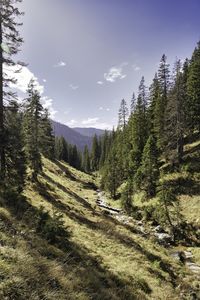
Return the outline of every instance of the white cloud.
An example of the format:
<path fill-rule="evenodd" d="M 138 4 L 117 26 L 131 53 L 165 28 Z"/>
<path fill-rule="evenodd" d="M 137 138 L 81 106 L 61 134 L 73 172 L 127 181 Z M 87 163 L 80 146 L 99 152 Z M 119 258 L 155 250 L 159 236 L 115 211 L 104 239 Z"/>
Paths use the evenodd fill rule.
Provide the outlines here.
<path fill-rule="evenodd" d="M 74 119 L 70 120 L 70 121 L 65 123 L 67 126 L 72 127 L 76 125 L 77 125 L 78 122 L 75 120 Z"/>
<path fill-rule="evenodd" d="M 133 69 L 136 71 L 140 71 L 142 69 L 138 66 L 137 66 Z"/>
<path fill-rule="evenodd" d="M 55 114 L 59 111 L 56 111 L 53 107 L 53 99 L 48 98 L 48 97 L 45 96 L 41 98 L 42 104 L 44 108 L 48 109 L 50 116 L 50 118 L 54 119 L 55 118 Z"/>
<path fill-rule="evenodd" d="M 70 84 L 69 86 L 72 90 L 76 90 L 80 87 L 79 86 L 72 84 Z"/>
<path fill-rule="evenodd" d="M 88 118 L 82 121 L 82 125 L 91 125 L 96 124 L 96 122 L 100 119 L 97 117 L 95 118 Z"/>
<path fill-rule="evenodd" d="M 99 85 L 103 85 L 103 82 L 101 81 L 97 81 L 98 86 Z"/>
<path fill-rule="evenodd" d="M 55 67 L 65 67 L 66 65 L 67 64 L 63 61 L 62 61 L 58 62 L 58 63 L 53 66 Z"/>
<path fill-rule="evenodd" d="M 42 80 L 45 84 L 47 81 L 46 79 L 42 79 Z"/>
<path fill-rule="evenodd" d="M 93 118 L 89 118 L 82 120 L 81 125 L 81 126 L 86 127 L 93 127 L 105 130 L 108 129 L 108 130 L 112 128 L 112 125 L 104 122 L 101 122 L 99 118 L 97 117 Z"/>
<path fill-rule="evenodd" d="M 110 111 L 110 108 L 106 108 L 106 111 Z"/>
<path fill-rule="evenodd" d="M 139 66 L 135 64 L 132 66 L 134 70 L 135 71 L 137 72 L 141 70 L 141 66 L 140 68 Z"/>
<path fill-rule="evenodd" d="M 103 107 L 99 107 L 99 110 L 103 110 Z"/>
<path fill-rule="evenodd" d="M 43 94 L 44 90 L 44 86 L 40 84 L 37 77 L 30 71 L 28 67 L 25 66 L 21 67 L 18 65 L 14 66 L 10 66 L 4 65 L 4 69 L 6 74 L 8 78 L 13 78 L 17 80 L 17 82 L 16 83 L 12 83 L 10 84 L 11 88 L 14 88 L 24 93 L 26 93 L 30 80 L 33 79 L 35 83 L 35 86 L 39 93 L 42 94 Z M 20 72 L 17 71 L 20 69 Z"/>
<path fill-rule="evenodd" d="M 104 73 L 104 77 L 106 81 L 113 82 L 114 82 L 118 79 L 124 79 L 127 75 L 122 73 L 123 71 L 121 66 L 119 67 L 114 67 L 110 68 L 108 72 L 106 73 Z"/>
<path fill-rule="evenodd" d="M 29 82 L 32 78 L 34 81 L 36 90 L 42 95 L 44 92 L 44 86 L 40 84 L 37 77 L 30 71 L 28 67 L 24 66 L 25 67 L 15 66 L 7 66 L 7 65 L 3 67 L 8 78 L 13 78 L 17 80 L 17 82 L 15 83 L 10 83 L 10 87 L 15 89 L 23 93 L 24 94 L 26 94 Z M 43 107 L 48 109 L 51 118 L 54 119 L 55 115 L 57 112 L 53 107 L 53 99 L 50 98 L 46 96 L 41 96 L 41 100 Z M 22 99 L 21 95 L 18 99 Z M 20 69 L 20 72 L 17 71 Z"/>

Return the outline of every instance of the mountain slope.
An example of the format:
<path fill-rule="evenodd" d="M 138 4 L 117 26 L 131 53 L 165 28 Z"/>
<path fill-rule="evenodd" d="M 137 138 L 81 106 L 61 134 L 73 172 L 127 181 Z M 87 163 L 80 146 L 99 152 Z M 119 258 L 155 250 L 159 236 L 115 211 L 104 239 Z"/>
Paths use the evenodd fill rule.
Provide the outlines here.
<path fill-rule="evenodd" d="M 72 129 L 84 136 L 92 137 L 96 134 L 98 136 L 100 136 L 104 134 L 105 130 L 94 128 L 90 127 L 92 128 L 85 128 L 75 127 Z"/>
<path fill-rule="evenodd" d="M 32 300 L 39 299 L 59 300 L 74 299 L 84 300 L 95 299 L 99 300 L 106 299 L 116 300 L 131 299 L 180 299 L 180 285 L 189 293 L 191 291 L 190 284 L 186 279 L 182 285 L 183 277 L 188 276 L 195 282 L 188 271 L 169 255 L 170 249 L 163 248 L 152 239 L 147 238 L 138 228 L 137 221 L 131 219 L 129 224 L 124 224 L 116 219 L 97 206 L 97 193 L 95 189 L 95 178 L 76 170 L 61 162 L 52 162 L 44 159 L 44 170 L 37 183 L 32 184 L 29 182 L 24 193 L 25 198 L 3 201 L 1 198 L 0 219 L 1 234 L 0 255 L 1 276 L 0 289 L 0 299 L 28 299 Z"/>
<path fill-rule="evenodd" d="M 87 136 L 85 136 L 74 130 L 66 125 L 60 123 L 52 120 L 52 125 L 55 135 L 56 136 L 60 137 L 63 136 L 66 140 L 69 143 L 77 146 L 79 150 L 83 150 L 85 145 L 87 145 L 90 149 L 92 142 L 92 138 Z"/>

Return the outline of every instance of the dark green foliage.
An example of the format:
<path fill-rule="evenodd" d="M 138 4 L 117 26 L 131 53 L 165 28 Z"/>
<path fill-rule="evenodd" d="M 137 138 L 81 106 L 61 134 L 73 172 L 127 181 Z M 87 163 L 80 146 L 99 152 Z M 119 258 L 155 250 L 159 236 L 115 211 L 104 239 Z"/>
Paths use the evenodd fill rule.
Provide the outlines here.
<path fill-rule="evenodd" d="M 153 103 L 154 109 L 154 133 L 156 134 L 157 144 L 158 148 L 161 150 L 163 149 L 164 129 L 164 125 L 165 113 L 167 102 L 167 98 L 169 90 L 170 83 L 169 78 L 169 66 L 167 63 L 167 59 L 165 55 L 163 55 L 161 59 L 159 68 L 158 73 L 158 82 L 154 82 L 155 87 L 154 104 Z M 159 87 L 156 85 L 159 84 Z"/>
<path fill-rule="evenodd" d="M 200 42 L 198 42 L 197 46 L 194 51 L 192 57 L 189 67 L 188 72 L 187 88 L 187 92 L 189 97 L 189 107 L 188 105 L 189 113 L 189 126 L 192 131 L 196 130 L 200 131 Z"/>
<path fill-rule="evenodd" d="M 173 162 L 177 162 L 178 166 L 181 163 L 183 155 L 183 142 L 184 132 L 186 127 L 185 112 L 185 106 L 187 105 L 185 100 L 186 98 L 186 94 L 184 78 L 183 73 L 181 70 L 181 65 L 180 60 L 177 60 L 175 64 L 174 71 L 174 78 L 171 89 L 168 96 L 168 101 L 165 114 L 165 145 L 164 150 L 165 156 Z"/>
<path fill-rule="evenodd" d="M 55 140 L 55 158 L 58 160 L 62 160 L 68 163 L 72 166 L 78 169 L 81 169 L 82 167 L 82 155 L 77 149 L 76 145 L 74 145 L 68 144 L 64 138 L 65 137 L 56 137 Z"/>
<path fill-rule="evenodd" d="M 122 206 L 125 211 L 129 214 L 131 214 L 133 210 L 132 196 L 133 194 L 133 184 L 131 180 L 128 180 L 126 185 L 123 191 L 122 196 Z"/>
<path fill-rule="evenodd" d="M 91 167 L 92 171 L 97 171 L 99 169 L 100 153 L 101 145 L 100 147 L 99 141 L 97 137 L 97 135 L 95 135 L 93 139 L 91 153 Z"/>
<path fill-rule="evenodd" d="M 40 124 L 40 133 L 39 131 L 40 139 L 40 143 L 39 145 L 41 153 L 46 157 L 50 159 L 54 159 L 55 157 L 55 138 L 54 136 L 52 127 L 51 122 L 49 117 L 49 113 L 47 109 L 45 109 L 41 117 Z"/>
<path fill-rule="evenodd" d="M 51 243 L 55 243 L 60 241 L 61 238 L 63 242 L 67 237 L 69 236 L 68 235 L 64 228 L 64 223 L 62 219 L 62 215 L 58 213 L 54 212 L 52 218 L 46 210 L 45 212 L 42 206 L 38 211 L 36 216 L 35 217 L 37 221 L 37 226 L 36 230 L 47 240 Z"/>
<path fill-rule="evenodd" d="M 84 149 L 82 163 L 82 168 L 86 173 L 90 173 L 91 169 L 90 164 L 90 158 L 89 151 L 87 145 L 86 145 Z"/>
<path fill-rule="evenodd" d="M 142 158 L 142 154 L 146 141 L 148 135 L 147 116 L 147 103 L 146 88 L 144 84 L 144 77 L 142 77 L 139 88 L 139 91 L 136 105 L 134 113 L 131 114 L 128 125 L 128 137 L 129 159 L 129 173 L 131 173 L 131 176 L 136 172 L 140 164 Z"/>
<path fill-rule="evenodd" d="M 5 183 L 8 183 L 8 178 L 5 177 L 8 175 L 8 169 L 6 170 L 8 162 L 6 156 L 6 148 L 10 147 L 10 145 L 5 145 L 8 141 L 5 123 L 5 118 L 6 110 L 9 105 L 10 101 L 16 98 L 16 94 L 11 91 L 9 84 L 14 82 L 13 78 L 8 77 L 3 68 L 3 64 L 9 66 L 15 66 L 16 64 L 13 60 L 12 57 L 17 54 L 23 41 L 19 34 L 17 28 L 19 25 L 16 19 L 22 15 L 19 10 L 17 5 L 20 0 L 10 1 L 12 0 L 1 0 L 0 17 L 0 185 L 3 187 Z M 7 47 L 9 47 L 9 51 L 7 51 Z M 19 61 L 17 64 L 19 65 Z"/>
<path fill-rule="evenodd" d="M 40 96 L 38 92 L 35 88 L 33 79 L 31 80 L 28 87 L 28 97 L 25 104 L 24 123 L 24 130 L 25 146 L 25 150 L 28 163 L 32 171 L 32 178 L 33 180 L 37 180 L 37 176 L 40 171 L 42 171 L 42 166 L 40 148 L 40 132 L 39 134 L 40 126 L 40 122 L 43 109 L 41 104 L 40 101 Z"/>
<path fill-rule="evenodd" d="M 171 187 L 163 181 L 162 180 L 158 193 L 159 201 L 159 205 L 157 208 L 157 215 L 159 222 L 160 222 L 169 226 L 171 232 L 174 238 L 175 240 L 176 238 L 176 228 L 182 220 L 182 217 L 180 213 L 179 201 L 178 200 L 175 193 Z"/>
<path fill-rule="evenodd" d="M 129 115 L 127 104 L 125 100 L 123 99 L 122 98 L 119 111 L 118 116 L 119 120 L 118 118 L 118 126 L 120 129 L 124 129 L 126 127 L 128 120 L 128 113 Z"/>
<path fill-rule="evenodd" d="M 5 117 L 5 126 L 7 135 L 7 139 L 5 151 L 6 156 L 6 179 L 5 183 L 6 189 L 9 189 L 13 191 L 21 192 L 23 189 L 25 179 L 26 171 L 26 162 L 24 150 L 24 144 L 22 130 L 22 115 L 19 111 L 18 104 L 14 101 L 12 101 L 6 111 Z"/>
<path fill-rule="evenodd" d="M 65 137 L 56 137 L 55 140 L 55 156 L 57 160 L 64 160 L 65 162 L 69 162 L 69 150 L 70 152 L 69 146 L 64 138 Z"/>
<path fill-rule="evenodd" d="M 117 189 L 119 186 L 121 182 L 120 177 L 120 167 L 118 163 L 117 152 L 115 148 L 116 147 L 113 147 L 107 160 L 106 164 L 103 169 L 102 174 L 102 181 L 101 183 L 103 188 L 106 188 L 110 193 L 111 197 L 112 197 L 115 199 L 117 195 Z"/>
<path fill-rule="evenodd" d="M 150 197 L 155 196 L 156 192 L 157 181 L 159 176 L 158 159 L 158 151 L 156 145 L 156 141 L 153 135 L 150 135 L 144 148 L 141 165 L 138 169 L 136 174 L 134 178 L 135 183 L 138 188 L 145 191 L 147 196 Z"/>

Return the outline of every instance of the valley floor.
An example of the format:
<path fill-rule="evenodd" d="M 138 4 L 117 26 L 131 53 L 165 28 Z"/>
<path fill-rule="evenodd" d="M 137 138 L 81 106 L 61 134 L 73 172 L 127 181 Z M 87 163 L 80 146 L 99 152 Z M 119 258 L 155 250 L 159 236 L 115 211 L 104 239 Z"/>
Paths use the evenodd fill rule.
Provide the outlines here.
<path fill-rule="evenodd" d="M 0 299 L 29 299 L 33 300 L 42 299 L 77 299 L 81 300 L 92 299 L 98 300 L 107 299 L 142 299 L 193 299 L 194 293 L 198 298 L 200 275 L 194 273 L 185 265 L 170 255 L 172 249 L 164 247 L 158 244 L 153 236 L 147 236 L 140 231 L 136 221 L 129 219 L 129 222 L 124 222 L 109 214 L 101 207 L 97 203 L 98 194 L 95 186 L 96 178 L 76 170 L 61 162 L 52 162 L 44 159 L 44 171 L 37 184 L 27 185 L 24 195 L 15 207 L 14 200 L 12 205 L 1 199 L 0 218 Z M 192 248 L 186 249 L 192 251 L 196 263 L 200 263 L 200 248 Z M 48 236 L 48 230 L 56 235 Z M 191 199 L 195 204 L 196 199 Z M 45 212 L 49 213 L 48 218 Z"/>

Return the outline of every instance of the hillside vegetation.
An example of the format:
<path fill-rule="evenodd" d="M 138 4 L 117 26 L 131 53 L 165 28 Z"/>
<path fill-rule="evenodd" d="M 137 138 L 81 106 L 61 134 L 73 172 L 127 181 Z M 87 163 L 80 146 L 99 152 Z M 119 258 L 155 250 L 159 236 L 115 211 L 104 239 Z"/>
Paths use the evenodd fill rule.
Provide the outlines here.
<path fill-rule="evenodd" d="M 1 199 L 0 220 L 1 231 L 0 256 L 0 299 L 7 299 L 141 299 L 180 299 L 181 292 L 184 299 L 194 299 L 189 296 L 198 292 L 198 278 L 187 268 L 169 255 L 170 249 L 160 246 L 153 237 L 148 238 L 141 234 L 136 222 L 133 218 L 128 224 L 122 224 L 96 205 L 97 195 L 95 184 L 95 177 L 76 170 L 61 162 L 52 162 L 43 158 L 44 167 L 42 175 L 39 175 L 37 183 L 28 183 L 23 196 L 18 199 Z M 184 195 L 182 203 L 183 211 L 188 218 L 197 221 L 198 211 L 190 213 L 195 203 L 199 209 L 197 196 L 190 196 L 187 200 Z M 199 247 L 194 250 L 196 260 L 200 259 Z"/>

